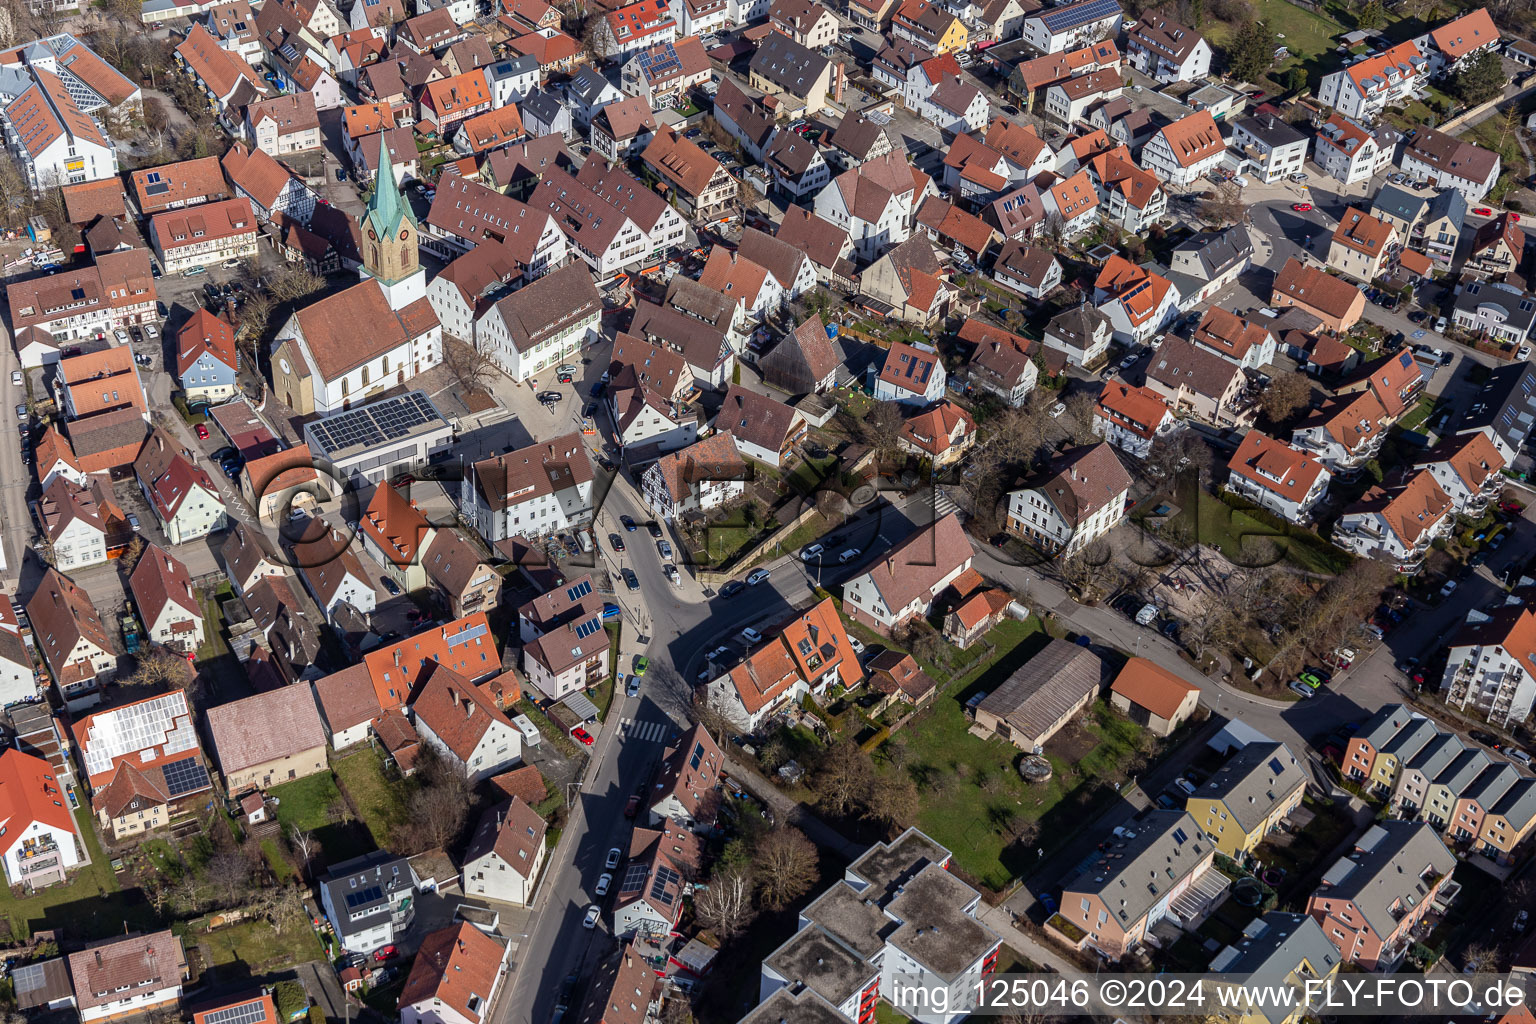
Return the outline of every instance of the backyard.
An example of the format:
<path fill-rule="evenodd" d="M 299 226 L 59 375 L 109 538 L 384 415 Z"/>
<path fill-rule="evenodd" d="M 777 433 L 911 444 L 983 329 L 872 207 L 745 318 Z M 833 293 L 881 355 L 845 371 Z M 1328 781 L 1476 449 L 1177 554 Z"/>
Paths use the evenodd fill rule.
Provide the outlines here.
<path fill-rule="evenodd" d="M 50 887 L 24 898 L 17 898 L 9 887 L 0 888 L 0 921 L 8 922 L 12 938 L 21 939 L 42 928 L 62 928 L 74 941 L 88 941 L 122 934 L 125 927 L 148 930 L 156 926 L 156 915 L 139 890 L 123 891 L 97 838 L 89 812 L 83 807 L 75 812 L 77 825 L 92 863 L 75 871 L 67 884 Z"/>
<path fill-rule="evenodd" d="M 214 965 L 241 963 L 247 967 L 250 975 L 257 976 L 273 970 L 321 958 L 324 952 L 317 936 L 304 919 L 292 923 L 286 932 L 279 932 L 267 921 L 248 921 L 203 934 L 190 934 L 185 938 L 189 944 L 194 941 L 208 951 Z"/>
<path fill-rule="evenodd" d="M 391 778 L 387 773 L 381 753 L 370 744 L 362 749 L 334 760 L 331 767 L 343 789 L 365 824 L 377 848 L 383 849 L 389 847 L 392 831 L 406 820 L 406 810 L 402 783 Z"/>
<path fill-rule="evenodd" d="M 1179 481 L 1177 499 L 1180 512 L 1169 520 L 1170 524 L 1182 522 L 1186 528 L 1193 524 L 1193 541 L 1218 549 L 1226 559 L 1236 565 L 1260 565 L 1283 559 L 1305 571 L 1334 575 L 1346 569 L 1351 561 L 1349 556 L 1308 529 L 1288 524 L 1271 525 L 1258 516 L 1231 506 L 1204 490 L 1196 479 L 1187 476 Z"/>
<path fill-rule="evenodd" d="M 368 852 L 376 847 L 369 826 L 358 819 L 338 788 L 331 772 L 323 772 L 274 787 L 268 793 L 277 799 L 276 818 L 286 831 L 294 829 L 313 833 L 320 844 L 322 857 L 327 863 L 334 864 Z"/>

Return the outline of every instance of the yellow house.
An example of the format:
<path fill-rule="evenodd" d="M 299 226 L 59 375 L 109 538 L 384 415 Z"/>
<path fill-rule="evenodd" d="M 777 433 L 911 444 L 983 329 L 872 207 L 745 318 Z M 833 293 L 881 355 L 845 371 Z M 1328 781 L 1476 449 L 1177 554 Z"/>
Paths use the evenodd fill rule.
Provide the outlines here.
<path fill-rule="evenodd" d="M 1300 803 L 1307 784 L 1303 767 L 1283 743 L 1249 743 L 1236 753 L 1188 799 L 1186 809 L 1222 853 L 1237 860 L 1250 851 Z"/>
<path fill-rule="evenodd" d="M 117 770 L 110 782 L 94 794 L 92 803 L 101 827 L 110 831 L 113 839 L 120 840 L 164 827 L 170 821 L 169 795 L 159 777 L 159 771 L 142 772 L 130 762 L 125 761 Z"/>
<path fill-rule="evenodd" d="M 1266 1000 L 1264 1005 L 1244 1005 L 1240 999 L 1220 999 L 1222 1003 L 1231 1002 L 1233 1006 L 1223 1006 L 1217 1013 L 1221 1020 L 1233 1024 L 1297 1024 L 1307 1012 L 1307 982 L 1330 979 L 1338 972 L 1342 958 L 1317 921 L 1309 915 L 1272 911 L 1250 923 L 1245 930 L 1241 947 L 1227 946 L 1211 961 L 1210 972 L 1252 978 L 1253 987 L 1278 985 L 1281 979 L 1297 992 L 1290 1006 L 1273 1005 L 1279 1000 Z"/>

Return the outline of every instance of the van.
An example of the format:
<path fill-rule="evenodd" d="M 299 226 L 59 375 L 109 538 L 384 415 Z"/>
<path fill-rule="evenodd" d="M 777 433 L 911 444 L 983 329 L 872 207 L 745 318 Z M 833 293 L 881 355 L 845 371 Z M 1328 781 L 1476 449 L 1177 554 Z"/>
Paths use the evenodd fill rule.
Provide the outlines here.
<path fill-rule="evenodd" d="M 582 530 L 577 533 L 577 538 L 579 546 L 582 552 L 590 554 L 593 550 L 593 542 L 589 530 Z"/>
<path fill-rule="evenodd" d="M 1520 749 L 1511 748 L 1506 751 L 1508 757 L 1519 764 L 1528 769 L 1532 768 L 1533 762 L 1531 755 Z"/>
<path fill-rule="evenodd" d="M 540 745 L 541 739 L 540 731 L 531 719 L 526 714 L 517 714 L 510 719 L 524 737 L 524 742 L 531 746 L 536 747 Z"/>

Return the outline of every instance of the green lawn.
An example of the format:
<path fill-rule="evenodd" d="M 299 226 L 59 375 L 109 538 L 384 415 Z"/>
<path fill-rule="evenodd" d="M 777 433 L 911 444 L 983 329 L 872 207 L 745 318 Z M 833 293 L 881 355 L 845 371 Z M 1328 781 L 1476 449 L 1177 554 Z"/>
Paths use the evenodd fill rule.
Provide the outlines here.
<path fill-rule="evenodd" d="M 209 661 L 230 653 L 224 636 L 224 622 L 218 601 L 232 593 L 232 589 L 225 585 L 216 592 L 203 592 L 201 600 L 204 613 L 204 625 L 205 641 L 198 649 L 197 662 Z"/>
<path fill-rule="evenodd" d="M 389 845 L 392 831 L 406 820 L 405 782 L 391 780 L 386 776 L 381 753 L 370 745 L 333 761 L 332 768 L 355 804 L 376 846 L 382 849 Z"/>
<path fill-rule="evenodd" d="M 806 459 L 796 466 L 785 479 L 786 484 L 805 497 L 813 494 L 819 489 L 821 482 L 840 464 L 837 456 L 830 455 L 821 459 Z"/>
<path fill-rule="evenodd" d="M 138 891 L 122 892 L 96 835 L 90 813 L 83 806 L 74 815 L 92 863 L 71 874 L 68 884 L 48 888 L 24 898 L 17 898 L 9 887 L 0 887 L 0 918 L 8 919 L 13 937 L 19 939 L 45 928 L 64 928 L 74 941 L 89 941 L 123 934 L 125 927 L 147 931 L 159 925 L 153 910 Z"/>
<path fill-rule="evenodd" d="M 1197 480 L 1190 478 L 1180 481 L 1178 498 L 1182 517 L 1188 517 L 1192 508 L 1197 512 L 1197 542 L 1217 547 L 1228 560 L 1238 565 L 1259 565 L 1274 562 L 1277 555 L 1305 571 L 1330 574 L 1341 572 L 1351 563 L 1350 557 L 1311 531 L 1301 527 L 1288 525 L 1280 530 L 1241 510 L 1232 508 L 1200 487 Z"/>
<path fill-rule="evenodd" d="M 880 772 L 907 771 L 917 785 L 920 801 L 910 821 L 953 851 L 958 868 L 981 884 L 1000 890 L 1038 861 L 1037 848 L 1048 853 L 1068 837 L 1111 794 L 1107 788 L 1120 780 L 1120 767 L 1142 740 L 1142 729 L 1098 704 L 1085 733 L 1069 746 L 1054 741 L 1046 747 L 1056 774 L 1047 784 L 1027 785 L 1018 774 L 1019 750 L 997 737 L 983 739 L 971 734 L 962 705 L 977 692 L 991 692 L 1049 641 L 1036 618 L 1026 622 L 1004 621 L 987 636 L 996 650 L 955 677 L 939 665 L 923 664 L 942 687 L 931 706 L 889 740 L 876 755 Z M 1015 840 L 1021 822 L 1036 822 L 1037 836 L 1030 844 Z"/>
<path fill-rule="evenodd" d="M 324 954 L 316 933 L 302 921 L 294 923 L 286 933 L 279 933 L 266 921 L 253 921 L 218 929 L 212 932 L 195 936 L 196 940 L 208 948 L 215 965 L 240 963 L 248 967 L 250 976 L 258 976 L 272 970 L 316 959 Z"/>
<path fill-rule="evenodd" d="M 324 772 L 271 788 L 270 794 L 279 800 L 276 817 L 286 830 L 293 828 L 314 833 L 320 844 L 324 861 L 333 864 L 368 852 L 380 845 L 373 840 L 368 824 L 355 820 L 330 772 Z"/>
<path fill-rule="evenodd" d="M 1290 55 L 1270 70 L 1269 77 L 1282 82 L 1289 68 L 1299 65 L 1307 68 L 1310 82 L 1314 90 L 1323 75 L 1342 62 L 1342 56 L 1335 53 L 1336 37 L 1347 30 L 1340 22 L 1326 13 L 1316 13 L 1287 2 L 1265 3 L 1257 15 L 1267 21 L 1278 37 L 1278 43 L 1287 47 Z M 1212 47 L 1225 48 L 1232 42 L 1237 26 L 1209 18 L 1201 30 Z"/>

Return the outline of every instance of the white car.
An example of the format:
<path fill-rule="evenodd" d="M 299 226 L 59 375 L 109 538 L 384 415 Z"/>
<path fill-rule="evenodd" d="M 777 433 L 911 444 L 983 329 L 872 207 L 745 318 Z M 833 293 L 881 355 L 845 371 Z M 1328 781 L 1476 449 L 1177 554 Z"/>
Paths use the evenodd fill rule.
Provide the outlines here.
<path fill-rule="evenodd" d="M 745 641 L 750 644 L 757 644 L 763 641 L 763 637 L 761 633 L 752 627 L 747 627 L 742 630 L 740 634 Z"/>
<path fill-rule="evenodd" d="M 1524 360 L 1529 359 L 1532 353 L 1532 346 L 1529 344 L 1523 344 L 1518 348 L 1516 355 L 1517 359 Z"/>
<path fill-rule="evenodd" d="M 607 893 L 611 885 L 613 875 L 610 873 L 604 873 L 600 877 L 594 888 L 594 894 L 601 897 Z"/>
<path fill-rule="evenodd" d="M 861 553 L 859 549 L 853 548 L 843 550 L 839 555 L 838 560 L 840 564 L 846 564 L 853 561 L 859 557 Z"/>
<path fill-rule="evenodd" d="M 814 543 L 801 550 L 800 555 L 801 560 L 808 563 L 814 560 L 819 560 L 825 550 L 823 544 Z"/>
<path fill-rule="evenodd" d="M 18 370 L 11 373 L 11 383 L 15 386 L 22 386 L 24 382 L 23 373 Z"/>
<path fill-rule="evenodd" d="M 1458 585 L 1456 580 L 1448 580 L 1439 591 L 1439 596 L 1442 600 L 1448 598 L 1454 593 Z"/>
<path fill-rule="evenodd" d="M 159 338 L 159 332 L 157 327 L 151 324 L 143 326 L 143 332 L 145 337 L 152 340 Z"/>
<path fill-rule="evenodd" d="M 617 867 L 620 861 L 622 856 L 620 848 L 614 847 L 609 850 L 605 862 L 605 868 L 611 870 Z"/>
<path fill-rule="evenodd" d="M 1058 417 L 1066 411 L 1066 407 L 1064 403 L 1058 401 L 1050 410 L 1050 414 L 1053 418 Z"/>
<path fill-rule="evenodd" d="M 850 647 L 854 650 L 856 654 L 862 655 L 866 649 L 866 645 L 856 636 L 849 634 L 848 639 Z"/>
<path fill-rule="evenodd" d="M 127 343 L 129 340 L 129 335 L 127 331 L 121 328 L 115 328 L 113 334 L 119 343 Z"/>
<path fill-rule="evenodd" d="M 1434 327 L 1435 332 L 1443 334 L 1448 329 L 1448 321 L 1446 317 L 1441 316 L 1437 318 Z"/>
<path fill-rule="evenodd" d="M 600 917 L 600 909 L 596 904 L 589 906 L 583 920 L 583 927 L 589 930 L 594 929 Z"/>

